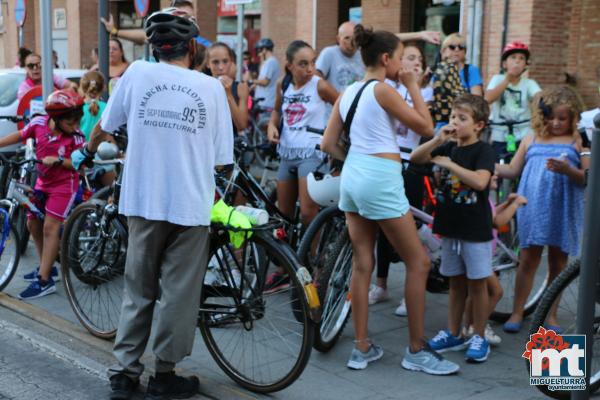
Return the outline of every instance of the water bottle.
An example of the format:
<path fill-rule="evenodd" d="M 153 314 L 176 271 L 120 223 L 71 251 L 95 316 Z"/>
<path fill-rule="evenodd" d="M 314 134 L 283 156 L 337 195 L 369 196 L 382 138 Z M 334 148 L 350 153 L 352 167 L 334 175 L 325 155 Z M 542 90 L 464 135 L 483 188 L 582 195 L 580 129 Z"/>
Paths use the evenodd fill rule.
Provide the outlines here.
<path fill-rule="evenodd" d="M 440 247 L 440 243 L 438 239 L 434 236 L 431 230 L 428 225 L 424 224 L 418 229 L 418 235 L 421 241 L 431 253 L 436 252 Z"/>
<path fill-rule="evenodd" d="M 264 210 L 251 207 L 243 206 L 236 206 L 235 210 L 245 215 L 250 221 L 254 226 L 258 226 L 266 224 L 269 220 L 269 216 L 268 212 Z"/>

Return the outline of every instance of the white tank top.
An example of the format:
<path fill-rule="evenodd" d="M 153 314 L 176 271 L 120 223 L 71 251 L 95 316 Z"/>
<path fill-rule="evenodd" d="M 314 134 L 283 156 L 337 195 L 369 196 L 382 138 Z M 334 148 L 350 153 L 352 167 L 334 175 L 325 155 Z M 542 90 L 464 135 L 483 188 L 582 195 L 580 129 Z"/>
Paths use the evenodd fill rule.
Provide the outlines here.
<path fill-rule="evenodd" d="M 280 143 L 278 147 L 279 154 L 282 158 L 289 159 L 297 159 L 307 158 L 317 154 L 321 156 L 321 152 L 316 150 L 316 145 L 320 143 L 322 136 L 318 134 L 305 131 L 307 127 L 321 129 L 325 129 L 327 122 L 327 104 L 320 97 L 318 91 L 318 83 L 321 78 L 314 75 L 307 83 L 298 89 L 295 89 L 293 84 L 290 84 L 282 97 L 282 107 L 283 127 L 280 136 Z"/>
<path fill-rule="evenodd" d="M 351 150 L 363 154 L 390 153 L 400 153 L 398 145 L 396 141 L 396 135 L 394 121 L 396 120 L 382 108 L 375 97 L 374 88 L 380 82 L 372 82 L 364 89 L 358 103 L 350 131 Z M 339 106 L 341 118 L 344 122 L 351 105 L 358 92 L 365 82 L 356 82 L 348 87 L 343 94 Z"/>

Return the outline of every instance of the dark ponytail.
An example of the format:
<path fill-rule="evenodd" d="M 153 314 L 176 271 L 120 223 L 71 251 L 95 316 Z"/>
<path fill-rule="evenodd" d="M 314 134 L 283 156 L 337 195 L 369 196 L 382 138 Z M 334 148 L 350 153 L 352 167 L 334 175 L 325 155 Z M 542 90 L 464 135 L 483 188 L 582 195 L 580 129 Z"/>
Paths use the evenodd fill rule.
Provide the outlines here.
<path fill-rule="evenodd" d="M 371 29 L 365 29 L 363 25 L 359 24 L 354 27 L 354 41 L 359 48 L 360 46 L 361 56 L 366 67 L 371 67 L 378 65 L 381 54 L 387 54 L 392 55 L 397 48 L 400 40 L 396 35 L 390 32 L 381 30 L 375 31 Z"/>

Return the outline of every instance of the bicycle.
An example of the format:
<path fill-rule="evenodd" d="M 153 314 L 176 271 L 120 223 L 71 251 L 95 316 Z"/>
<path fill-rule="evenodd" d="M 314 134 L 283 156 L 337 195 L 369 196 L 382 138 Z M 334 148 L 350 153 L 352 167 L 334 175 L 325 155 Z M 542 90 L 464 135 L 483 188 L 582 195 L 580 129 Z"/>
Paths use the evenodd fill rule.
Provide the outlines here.
<path fill-rule="evenodd" d="M 540 300 L 532 319 L 529 335 L 537 334 L 539 327 L 546 327 L 546 320 L 552 309 L 556 307 L 558 320 L 563 331 L 557 333 L 568 335 L 577 333 L 576 326 L 577 307 L 579 294 L 579 276 L 581 268 L 581 262 L 579 258 L 571 261 L 567 267 L 552 282 Z M 591 395 L 600 389 L 600 354 L 598 350 L 600 343 L 600 300 L 597 296 L 593 321 L 594 335 L 594 340 L 592 344 L 594 348 L 591 370 L 586 373 L 591 379 L 587 390 Z M 546 385 L 536 385 L 538 389 L 548 396 L 558 399 L 570 399 L 571 391 L 550 390 Z M 526 361 L 526 367 L 529 375 L 530 367 L 529 361 Z M 598 267 L 600 267 L 600 262 L 597 262 Z"/>
<path fill-rule="evenodd" d="M 255 160 L 260 167 L 276 172 L 278 165 L 278 158 L 275 146 L 268 141 L 267 131 L 267 127 L 272 109 L 260 107 L 259 103 L 265 98 L 255 98 L 252 102 L 252 107 L 249 113 L 249 126 L 246 133 L 250 145 L 253 150 Z"/>
<path fill-rule="evenodd" d="M 102 196 L 107 200 L 94 198 L 75 207 L 65 222 L 61 243 L 61 270 L 68 301 L 80 323 L 93 335 L 105 339 L 110 339 L 116 335 L 122 299 L 123 277 L 128 239 L 127 222 L 124 216 L 118 214 L 118 205 L 122 173 L 120 173 L 115 183 L 104 191 Z M 114 160 L 94 160 L 97 165 L 122 164 L 122 159 Z"/>
<path fill-rule="evenodd" d="M 314 337 L 314 326 L 319 314 L 318 298 L 310 295 L 311 278 L 307 270 L 301 266 L 293 251 L 288 244 L 274 237 L 271 231 L 277 226 L 277 222 L 246 230 L 216 225 L 211 226 L 211 249 L 209 257 L 209 268 L 204 278 L 203 292 L 199 313 L 198 325 L 205 343 L 211 355 L 223 371 L 238 384 L 254 392 L 267 393 L 281 390 L 293 383 L 302 372 L 309 359 Z M 264 293 L 267 276 L 277 267 L 290 276 L 290 287 L 273 293 Z M 242 249 L 235 249 L 229 242 L 228 232 L 232 230 L 246 235 Z M 239 276 L 235 277 L 233 271 L 239 271 Z"/>

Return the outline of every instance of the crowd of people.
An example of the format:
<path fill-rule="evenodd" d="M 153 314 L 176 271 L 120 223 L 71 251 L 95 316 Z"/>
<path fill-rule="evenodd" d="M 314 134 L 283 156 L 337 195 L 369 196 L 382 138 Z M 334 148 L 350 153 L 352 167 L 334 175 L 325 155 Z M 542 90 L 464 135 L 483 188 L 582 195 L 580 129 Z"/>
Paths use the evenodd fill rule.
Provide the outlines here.
<path fill-rule="evenodd" d="M 548 268 L 550 281 L 565 268 L 568 256 L 579 253 L 583 214 L 584 171 L 588 168 L 590 151 L 577 126 L 589 120 L 574 89 L 564 86 L 543 89 L 525 73 L 533 55 L 525 44 L 513 41 L 502 50 L 502 72 L 485 83 L 477 66 L 467 64 L 465 38 L 456 32 L 442 39 L 437 32 L 392 33 L 345 22 L 338 28 L 337 43 L 318 52 L 307 43 L 297 39 L 287 46 L 283 70 L 273 52 L 276 43 L 265 37 L 255 44 L 260 63 L 258 74 L 250 67 L 248 53 L 239 67 L 233 50 L 225 43 L 200 40 L 192 1 L 174 0 L 172 6 L 148 17 L 144 30 L 119 31 L 111 18 L 102 21 L 111 35 L 109 77 L 99 73 L 96 60 L 77 86 L 54 76 L 55 91 L 46 102 L 47 115 L 35 117 L 23 130 L 0 139 L 0 147 L 35 137 L 37 156 L 42 162 L 35 188 L 46 216 L 43 222 L 30 214 L 28 225 L 40 257 L 40 267 L 24 277 L 32 283 L 20 296 L 27 300 L 53 293 L 59 273 L 53 264 L 58 250 L 59 231 L 78 191 L 80 166 L 94 158 L 99 145 L 121 126 L 127 124 L 128 144 L 119 209 L 128 218 L 129 232 L 123 305 L 113 353 L 119 362 L 109 370 L 113 399 L 131 399 L 145 366 L 139 362 L 149 338 L 154 308 L 159 309 L 153 350 L 156 357 L 156 373 L 147 385 L 149 394 L 188 397 L 198 390 L 198 378 L 176 376 L 174 366 L 191 352 L 198 310 L 188 304 L 199 304 L 202 275 L 207 264 L 210 211 L 214 198 L 214 167 L 233 163 L 233 142 L 248 127 L 249 97 L 258 103 L 265 117 L 269 142 L 276 144 L 280 161 L 277 176 L 277 203 L 283 213 L 292 217 L 298 201 L 302 223 L 307 226 L 320 210 L 307 191 L 307 175 L 319 167 L 326 156 L 343 161 L 339 207 L 345 214 L 353 251 L 351 295 L 355 342 L 347 367 L 361 370 L 384 355 L 383 349 L 368 338 L 368 306 L 388 299 L 387 281 L 390 264 L 401 259 L 406 267 L 405 291 L 394 314 L 408 317 L 409 339 L 401 366 L 434 375 L 454 374 L 461 368 L 438 353 L 464 349 L 467 362 L 484 362 L 500 338 L 486 322 L 503 292 L 492 267 L 495 231 L 516 215 L 521 249 L 513 313 L 502 329 L 517 333 L 523 325 L 523 309 L 544 249 L 548 246 Z M 441 272 L 450 282 L 448 321 L 434 338 L 424 341 L 425 289 L 431 262 L 409 208 L 423 206 L 422 165 L 432 165 L 439 172 L 433 232 L 442 238 Z M 32 53 L 21 56 L 28 76 L 19 89 L 19 97 L 41 82 L 41 56 Z M 154 62 L 127 62 L 119 38 L 152 45 Z M 499 205 L 489 200 L 498 179 L 518 179 L 518 190 Z M 442 61 L 428 68 L 422 42 L 439 43 Z M 266 291 L 276 291 L 290 282 L 279 270 L 268 278 Z M 513 130 L 501 124 L 491 126 L 490 141 L 484 140 L 489 120 L 516 122 Z M 99 98 L 109 82 L 116 82 L 107 104 Z M 114 178 L 114 172 L 100 175 L 100 184 L 108 185 Z M 560 331 L 555 310 L 547 325 Z M 506 164 L 497 163 L 508 151 L 513 156 Z M 242 81 L 236 81 L 236 69 L 242 68 Z M 370 281 L 376 265 L 376 282 Z M 160 285 L 161 302 L 156 302 Z M 324 136 L 312 132 L 324 129 Z"/>

